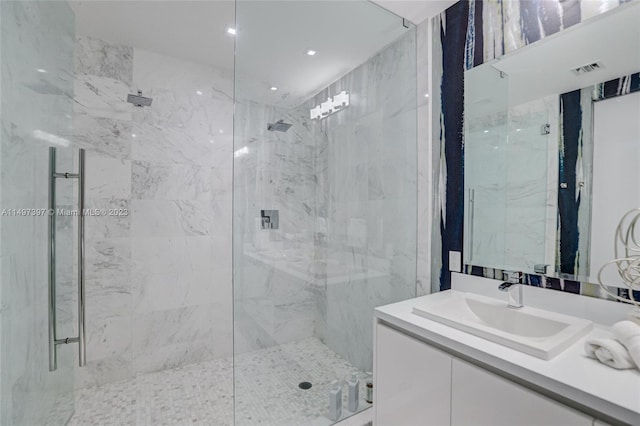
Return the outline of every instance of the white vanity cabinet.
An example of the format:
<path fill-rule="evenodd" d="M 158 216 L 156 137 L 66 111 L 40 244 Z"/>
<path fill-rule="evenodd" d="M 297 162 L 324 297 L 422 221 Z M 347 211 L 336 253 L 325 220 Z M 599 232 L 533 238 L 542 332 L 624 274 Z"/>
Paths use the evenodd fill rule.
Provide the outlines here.
<path fill-rule="evenodd" d="M 450 421 L 451 356 L 430 346 L 419 340 L 379 323 L 375 331 L 376 346 L 374 358 L 374 388 L 375 426 L 424 425 L 449 425 Z"/>
<path fill-rule="evenodd" d="M 508 426 L 517 425 L 557 425 L 570 426 L 574 425 L 591 426 L 593 422 L 593 418 L 502 377 L 459 359 L 453 357 L 452 364 L 451 406 L 452 405 L 451 425 L 459 426 L 502 425 Z"/>
<path fill-rule="evenodd" d="M 593 418 L 566 406 L 502 377 L 457 358 L 422 341 L 378 322 L 375 333 L 374 378 L 374 426 L 388 426 L 471 425 L 475 426 L 490 425 L 529 425 L 533 426 L 552 425 L 576 425 L 593 426 Z"/>

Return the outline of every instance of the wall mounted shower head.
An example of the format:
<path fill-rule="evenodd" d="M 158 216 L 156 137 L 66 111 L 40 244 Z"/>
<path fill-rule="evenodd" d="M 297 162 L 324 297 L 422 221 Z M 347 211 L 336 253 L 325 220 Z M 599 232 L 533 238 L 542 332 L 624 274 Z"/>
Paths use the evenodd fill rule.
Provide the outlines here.
<path fill-rule="evenodd" d="M 268 131 L 275 131 L 284 132 L 288 131 L 291 126 L 292 128 L 292 124 L 286 123 L 285 123 L 283 119 L 281 119 L 274 123 L 268 123 L 267 128 Z"/>
<path fill-rule="evenodd" d="M 132 94 L 128 94 L 127 98 L 127 102 L 132 104 L 138 107 L 143 107 L 152 105 L 151 104 L 153 99 L 151 98 L 142 96 L 142 91 L 139 90 L 137 94 L 137 95 Z"/>

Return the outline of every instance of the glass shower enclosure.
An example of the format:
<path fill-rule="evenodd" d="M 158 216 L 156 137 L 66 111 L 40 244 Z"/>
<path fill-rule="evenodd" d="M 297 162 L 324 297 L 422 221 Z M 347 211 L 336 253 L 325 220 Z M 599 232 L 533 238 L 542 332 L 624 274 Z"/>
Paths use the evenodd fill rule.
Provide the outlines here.
<path fill-rule="evenodd" d="M 234 361 L 235 423 L 243 426 L 262 422 L 275 425 L 330 424 L 372 406 L 367 400 L 366 383 L 371 381 L 374 307 L 416 296 L 416 38 L 414 26 L 368 1 L 243 2 L 236 3 L 235 113 L 234 122 L 234 230 L 233 243 L 234 291 Z M 355 374 L 359 382 L 359 403 L 349 411 L 347 382 Z M 341 413 L 330 412 L 330 389 L 342 388 Z"/>
<path fill-rule="evenodd" d="M 372 380 L 373 307 L 416 296 L 416 28 L 369 1 L 0 1 L 0 425 L 126 424 L 329 425 L 371 407 L 366 384 Z M 358 380 L 359 398 L 350 405 L 347 384 Z M 343 391 L 332 412 L 329 397 Z"/>

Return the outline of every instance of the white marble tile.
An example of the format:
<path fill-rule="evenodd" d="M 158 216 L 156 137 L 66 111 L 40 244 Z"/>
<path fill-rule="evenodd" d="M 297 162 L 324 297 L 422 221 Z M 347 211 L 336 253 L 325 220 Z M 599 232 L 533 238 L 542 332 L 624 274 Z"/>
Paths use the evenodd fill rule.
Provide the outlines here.
<path fill-rule="evenodd" d="M 114 282 L 125 283 L 130 280 L 131 272 L 131 260 L 132 252 L 130 240 L 126 238 L 109 238 L 107 239 L 92 240 L 87 241 L 85 259 L 85 276 L 87 280 L 100 280 Z"/>
<path fill-rule="evenodd" d="M 74 141 L 79 147 L 84 148 L 90 153 L 96 153 L 102 156 L 123 159 L 131 159 L 132 131 L 132 125 L 130 121 L 124 120 L 117 120 L 96 116 L 89 114 L 78 113 L 73 115 L 73 128 L 68 131 L 68 136 L 64 133 L 62 136 Z"/>
<path fill-rule="evenodd" d="M 131 197 L 131 174 L 131 161 L 110 158 L 99 156 L 89 155 L 86 159 L 86 171 L 85 192 L 88 199 L 99 199 L 112 198 L 127 199 Z"/>
<path fill-rule="evenodd" d="M 189 200 L 170 201 L 160 200 L 131 200 L 132 224 L 132 234 L 133 238 L 140 237 L 200 236 L 211 235 L 212 221 L 212 215 L 209 201 Z"/>
<path fill-rule="evenodd" d="M 87 366 L 74 370 L 74 376 L 76 391 L 76 396 L 84 394 L 88 390 L 87 388 L 95 390 L 95 386 L 102 386 L 127 380 L 130 380 L 133 376 L 131 351 L 122 353 L 115 357 L 87 360 Z M 101 403 L 109 403 L 106 400 Z"/>
<path fill-rule="evenodd" d="M 92 361 L 120 356 L 129 352 L 132 344 L 131 321 L 129 316 L 123 316 L 100 319 L 95 317 L 87 316 L 87 321 L 86 325 L 87 329 L 87 360 Z"/>
<path fill-rule="evenodd" d="M 132 165 L 132 195 L 133 199 L 150 200 L 156 199 L 169 200 L 193 200 L 210 199 L 213 191 L 211 183 L 212 179 L 211 175 L 219 171 L 209 167 L 180 164 L 174 164 L 170 165 L 164 164 L 157 165 L 149 162 L 141 161 L 134 161 Z M 228 181 L 226 187 L 230 186 Z"/>
<path fill-rule="evenodd" d="M 119 80 L 130 85 L 131 85 L 133 77 L 133 48 L 127 46 L 110 44 L 95 38 L 81 35 L 77 38 L 75 48 L 75 72 L 81 74 L 87 74 Z"/>
<path fill-rule="evenodd" d="M 134 106 L 126 101 L 128 93 L 133 93 L 131 87 L 122 81 L 111 78 L 92 75 L 81 74 L 77 74 L 74 83 L 74 112 L 78 114 L 86 114 L 91 116 L 119 120 L 131 120 Z"/>
<path fill-rule="evenodd" d="M 130 201 L 126 199 L 109 197 L 105 199 L 88 199 L 86 202 L 86 208 L 93 210 L 101 210 L 106 212 L 106 214 L 94 215 L 85 217 L 85 233 L 87 240 L 105 239 L 112 238 L 123 238 L 130 237 L 131 219 Z"/>
<path fill-rule="evenodd" d="M 175 249 L 183 249 L 178 253 L 170 253 L 174 258 L 174 272 L 157 271 L 142 268 L 140 264 L 134 268 L 134 279 L 135 287 L 134 296 L 136 308 L 136 312 L 150 312 L 199 305 L 207 305 L 213 302 L 216 288 L 228 284 L 219 279 L 217 273 L 222 270 L 216 270 L 213 261 L 217 256 L 213 249 L 213 239 L 206 237 L 187 237 L 178 244 L 171 245 Z M 223 277 L 230 278 L 227 273 Z"/>
<path fill-rule="evenodd" d="M 86 309 L 87 317 L 98 320 L 102 320 L 114 317 L 126 317 L 130 318 L 132 306 L 132 284 L 130 274 L 121 274 L 123 275 L 120 279 L 104 278 L 98 279 L 94 278 L 86 280 L 85 284 L 88 297 L 86 299 Z"/>
<path fill-rule="evenodd" d="M 213 136 L 205 135 L 196 138 L 187 134 L 178 127 L 163 127 L 136 122 L 132 131 L 136 136 L 132 143 L 132 160 L 151 162 L 155 164 L 193 164 L 203 166 L 210 166 L 213 159 L 214 145 L 210 141 Z"/>

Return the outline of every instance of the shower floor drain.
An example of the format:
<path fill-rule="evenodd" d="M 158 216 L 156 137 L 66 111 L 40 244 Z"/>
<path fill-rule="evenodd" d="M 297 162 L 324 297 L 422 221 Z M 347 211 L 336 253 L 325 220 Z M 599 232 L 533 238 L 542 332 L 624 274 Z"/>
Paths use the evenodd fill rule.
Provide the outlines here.
<path fill-rule="evenodd" d="M 305 390 L 307 390 L 311 388 L 312 386 L 313 385 L 309 382 L 302 382 L 299 384 L 299 388 Z"/>

